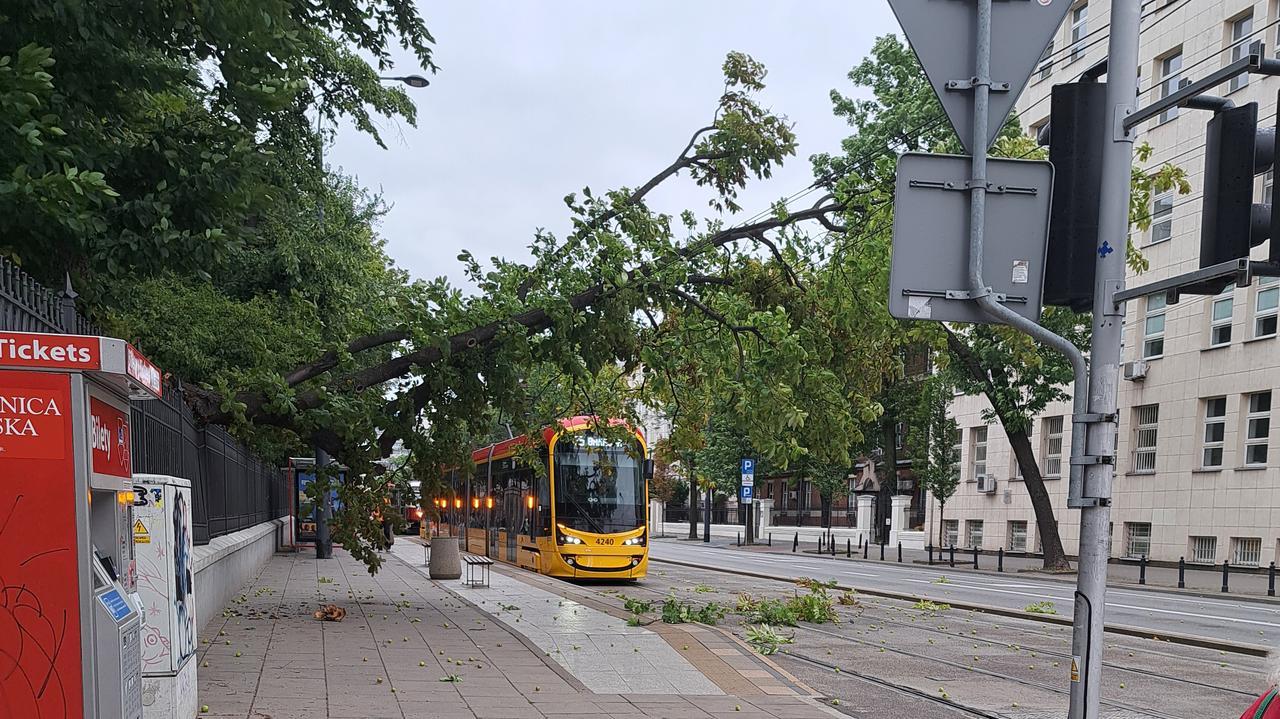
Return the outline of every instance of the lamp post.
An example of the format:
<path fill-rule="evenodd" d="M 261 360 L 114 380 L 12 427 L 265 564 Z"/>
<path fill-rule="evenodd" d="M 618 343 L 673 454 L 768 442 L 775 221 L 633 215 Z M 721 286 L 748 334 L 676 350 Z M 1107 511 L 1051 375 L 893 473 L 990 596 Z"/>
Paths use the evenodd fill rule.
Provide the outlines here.
<path fill-rule="evenodd" d="M 384 81 L 389 81 L 400 82 L 414 88 L 422 88 L 426 87 L 430 84 L 428 79 L 420 75 L 395 76 L 379 76 L 378 79 Z"/>

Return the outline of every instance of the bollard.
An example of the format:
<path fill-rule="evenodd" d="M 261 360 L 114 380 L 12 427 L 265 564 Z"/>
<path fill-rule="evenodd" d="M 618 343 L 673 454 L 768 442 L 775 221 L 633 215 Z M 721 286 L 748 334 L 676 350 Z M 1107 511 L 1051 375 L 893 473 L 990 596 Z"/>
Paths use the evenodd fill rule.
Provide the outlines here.
<path fill-rule="evenodd" d="M 823 542 L 823 535 L 819 534 L 817 542 L 817 552 L 820 553 L 822 552 Z"/>
<path fill-rule="evenodd" d="M 837 553 L 837 547 L 834 540 L 834 536 L 830 536 L 829 547 L 830 555 L 834 557 Z"/>
<path fill-rule="evenodd" d="M 885 557 L 885 548 L 886 542 L 882 540 L 880 547 L 880 561 L 884 561 Z"/>
<path fill-rule="evenodd" d="M 1185 557 L 1180 557 L 1178 565 L 1178 589 L 1185 589 Z"/>
<path fill-rule="evenodd" d="M 903 563 L 903 548 L 900 540 L 897 547 L 898 555 L 897 559 L 898 563 Z"/>
<path fill-rule="evenodd" d="M 846 558 L 852 558 L 852 542 L 850 538 L 847 538 L 846 543 Z"/>
<path fill-rule="evenodd" d="M 927 546 L 928 565 L 931 566 L 933 565 L 933 547 L 931 541 Z"/>
<path fill-rule="evenodd" d="M 999 572 L 1004 572 L 1003 565 L 1004 552 L 1003 547 L 999 547 L 997 554 L 998 561 L 997 570 Z"/>
<path fill-rule="evenodd" d="M 1224 559 L 1223 566 L 1222 584 L 1221 591 L 1223 593 L 1227 593 L 1229 590 L 1228 586 L 1229 580 L 1229 561 L 1225 560 Z"/>
<path fill-rule="evenodd" d="M 795 553 L 798 547 L 798 530 L 793 539 L 793 545 L 792 552 Z"/>
<path fill-rule="evenodd" d="M 737 535 L 737 546 L 741 547 L 742 545 L 741 537 L 741 533 L 740 531 Z"/>
<path fill-rule="evenodd" d="M 1268 590 L 1267 595 L 1272 597 L 1276 596 L 1275 584 L 1276 576 L 1276 564 L 1274 561 L 1270 563 L 1269 570 Z"/>
<path fill-rule="evenodd" d="M 767 546 L 771 547 L 772 545 L 772 535 L 770 531 L 767 536 Z"/>
<path fill-rule="evenodd" d="M 1146 576 L 1147 558 L 1145 554 L 1140 556 L 1139 567 L 1139 579 L 1138 581 L 1139 585 L 1146 585 Z"/>
<path fill-rule="evenodd" d="M 979 569 L 979 550 L 976 545 L 973 549 L 973 566 L 974 570 Z"/>
<path fill-rule="evenodd" d="M 870 539 L 868 536 L 867 540 L 863 544 L 863 558 L 866 559 L 868 558 L 868 555 Z"/>
<path fill-rule="evenodd" d="M 956 545 L 952 544 L 949 549 L 949 563 L 950 567 L 955 568 L 955 546 Z"/>

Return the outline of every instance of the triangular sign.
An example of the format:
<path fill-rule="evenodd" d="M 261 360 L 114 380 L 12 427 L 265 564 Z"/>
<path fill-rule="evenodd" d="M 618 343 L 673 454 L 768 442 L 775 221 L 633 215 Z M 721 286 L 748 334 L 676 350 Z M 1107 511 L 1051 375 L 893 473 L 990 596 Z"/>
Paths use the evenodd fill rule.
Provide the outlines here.
<path fill-rule="evenodd" d="M 973 89 L 947 89 L 948 84 L 957 81 L 967 84 L 974 74 L 976 65 L 977 9 L 975 2 L 950 0 L 888 0 L 891 7 L 966 151 L 973 154 Z M 992 7 L 990 70 L 993 90 L 990 94 L 987 147 L 993 142 L 1018 97 L 1072 4 L 1072 0 L 993 0 Z M 1007 84 L 1008 89 L 993 89 Z"/>
<path fill-rule="evenodd" d="M 133 532 L 136 534 L 147 534 L 149 533 L 147 529 L 140 519 L 138 519 L 133 526 Z"/>

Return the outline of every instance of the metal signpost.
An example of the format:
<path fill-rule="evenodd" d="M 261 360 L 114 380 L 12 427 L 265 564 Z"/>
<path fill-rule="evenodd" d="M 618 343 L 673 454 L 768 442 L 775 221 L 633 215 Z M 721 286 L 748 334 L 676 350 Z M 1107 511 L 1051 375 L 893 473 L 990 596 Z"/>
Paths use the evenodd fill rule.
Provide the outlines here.
<path fill-rule="evenodd" d="M 746 542 L 751 545 L 754 541 L 753 493 L 754 481 L 754 459 L 744 457 L 741 461 L 741 494 L 740 503 L 745 508 L 746 530 Z"/>
<path fill-rule="evenodd" d="M 892 7 L 955 130 L 968 151 L 969 175 L 942 187 L 926 187 L 923 175 L 895 197 L 895 225 L 890 307 L 894 317 L 1007 324 L 1062 352 L 1072 363 L 1074 378 L 1069 506 L 1082 511 L 1078 588 L 1075 597 L 1070 719 L 1095 719 L 1099 704 L 1104 599 L 1110 538 L 1109 523 L 1123 306 L 1115 297 L 1123 288 L 1133 139 L 1124 119 L 1135 112 L 1140 0 L 1116 0 L 1112 6 L 1107 95 L 1107 139 L 1103 146 L 1093 318 L 1092 371 L 1078 347 L 1038 325 L 1040 293 L 1031 278 L 1043 278 L 1043 260 L 1031 265 L 1037 246 L 1042 259 L 1047 236 L 1043 220 L 1031 227 L 1010 225 L 1002 200 L 1028 216 L 1040 210 L 1028 198 L 1050 195 L 1052 185 L 1032 179 L 1015 185 L 996 183 L 1000 163 L 988 160 L 987 151 L 1048 43 L 1070 7 L 1070 0 L 889 0 Z M 938 253 L 962 254 L 958 247 L 945 248 L 946 234 L 912 237 L 918 218 L 899 218 L 929 214 L 950 195 L 942 189 L 968 194 L 967 270 L 963 286 L 936 269 Z M 934 189 L 939 200 L 920 200 L 922 189 Z M 1011 202 L 1009 186 L 1018 187 L 1022 202 Z M 957 77 L 956 67 L 973 69 L 969 77 Z M 910 172 L 916 161 L 907 157 L 900 166 Z M 899 252 L 915 243 L 915 253 Z"/>

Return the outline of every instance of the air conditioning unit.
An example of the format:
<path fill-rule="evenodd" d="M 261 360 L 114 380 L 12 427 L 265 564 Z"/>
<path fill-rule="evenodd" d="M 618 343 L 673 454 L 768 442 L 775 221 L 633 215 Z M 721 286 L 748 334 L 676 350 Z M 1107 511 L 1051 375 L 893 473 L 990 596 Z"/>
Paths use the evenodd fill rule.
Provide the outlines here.
<path fill-rule="evenodd" d="M 1146 361 L 1140 360 L 1123 363 L 1123 376 L 1125 380 L 1134 381 L 1142 381 L 1147 375 L 1149 365 Z"/>
<path fill-rule="evenodd" d="M 996 481 L 995 477 L 987 475 L 978 475 L 977 480 L 977 490 L 979 493 L 992 494 L 996 492 Z"/>

